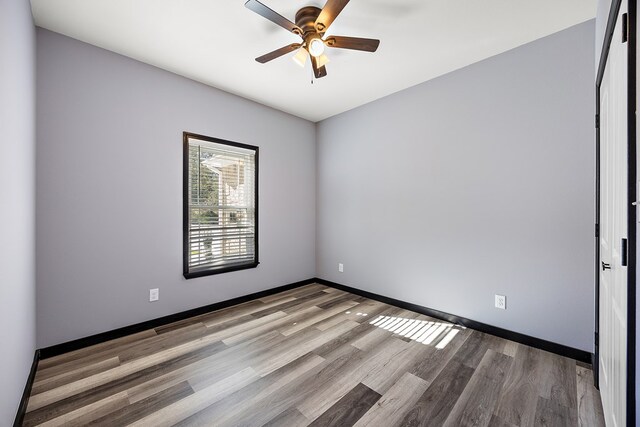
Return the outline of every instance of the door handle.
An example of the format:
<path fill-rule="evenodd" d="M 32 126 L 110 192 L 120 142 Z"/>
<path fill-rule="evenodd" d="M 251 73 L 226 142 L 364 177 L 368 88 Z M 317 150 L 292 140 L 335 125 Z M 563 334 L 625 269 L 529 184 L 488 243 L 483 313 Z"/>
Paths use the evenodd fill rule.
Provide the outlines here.
<path fill-rule="evenodd" d="M 601 262 L 602 266 L 602 271 L 609 270 L 611 269 L 611 265 L 609 263 L 605 263 L 604 261 Z"/>

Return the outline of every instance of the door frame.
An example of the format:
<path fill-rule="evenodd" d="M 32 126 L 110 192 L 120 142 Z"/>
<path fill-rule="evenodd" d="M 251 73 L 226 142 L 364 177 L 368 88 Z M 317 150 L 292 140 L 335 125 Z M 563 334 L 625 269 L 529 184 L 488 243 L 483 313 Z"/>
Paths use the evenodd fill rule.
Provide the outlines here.
<path fill-rule="evenodd" d="M 628 56 L 627 79 L 628 79 L 627 128 L 628 145 L 627 149 L 628 165 L 627 190 L 628 205 L 627 220 L 627 243 L 628 247 L 627 260 L 627 351 L 626 412 L 627 422 L 635 422 L 636 334 L 636 212 L 637 208 L 632 203 L 636 202 L 637 189 L 636 156 L 636 72 L 637 0 L 628 0 L 628 44 L 627 48 Z M 600 257 L 599 241 L 600 209 L 600 134 L 599 120 L 600 116 L 600 90 L 616 23 L 622 0 L 612 0 L 596 78 L 596 154 L 595 199 L 596 207 L 595 242 L 595 344 L 592 362 L 595 385 L 599 387 L 599 294 L 600 286 L 599 279 Z"/>

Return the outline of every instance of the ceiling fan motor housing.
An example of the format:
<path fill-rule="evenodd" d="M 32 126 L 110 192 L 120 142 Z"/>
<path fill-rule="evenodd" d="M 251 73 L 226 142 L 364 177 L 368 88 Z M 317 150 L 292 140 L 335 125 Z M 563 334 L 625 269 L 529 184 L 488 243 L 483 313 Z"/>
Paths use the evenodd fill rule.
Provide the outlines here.
<path fill-rule="evenodd" d="M 302 37 L 306 40 L 312 35 L 317 35 L 321 36 L 325 33 L 316 28 L 316 21 L 319 15 L 320 15 L 321 9 L 313 6 L 309 6 L 300 9 L 296 14 L 295 18 L 295 22 L 298 27 L 302 29 L 303 33 Z M 323 28 L 324 31 L 326 28 Z"/>

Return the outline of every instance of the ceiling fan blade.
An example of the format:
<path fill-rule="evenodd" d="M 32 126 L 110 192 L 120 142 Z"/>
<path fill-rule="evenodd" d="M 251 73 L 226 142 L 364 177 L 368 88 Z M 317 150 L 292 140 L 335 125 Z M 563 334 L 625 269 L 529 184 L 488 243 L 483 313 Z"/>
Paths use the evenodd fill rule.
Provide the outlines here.
<path fill-rule="evenodd" d="M 325 43 L 328 47 L 337 48 L 357 50 L 372 52 L 376 51 L 380 43 L 380 40 L 374 39 L 360 38 L 340 36 L 330 36 L 326 38 Z"/>
<path fill-rule="evenodd" d="M 316 20 L 316 27 L 320 32 L 324 32 L 333 22 L 341 12 L 350 0 L 327 0 L 327 1 L 324 7 Z"/>
<path fill-rule="evenodd" d="M 256 58 L 256 61 L 263 64 L 295 50 L 301 47 L 301 44 L 291 44 L 288 45 Z"/>
<path fill-rule="evenodd" d="M 295 34 L 301 35 L 302 33 L 301 29 L 292 22 L 284 17 L 263 4 L 256 0 L 249 0 L 244 4 L 247 8 L 257 13 L 265 18 Z"/>
<path fill-rule="evenodd" d="M 324 77 L 327 75 L 326 66 L 318 67 L 317 58 L 313 56 L 311 56 L 312 63 L 312 67 L 314 72 L 315 78 L 319 79 L 320 78 Z"/>

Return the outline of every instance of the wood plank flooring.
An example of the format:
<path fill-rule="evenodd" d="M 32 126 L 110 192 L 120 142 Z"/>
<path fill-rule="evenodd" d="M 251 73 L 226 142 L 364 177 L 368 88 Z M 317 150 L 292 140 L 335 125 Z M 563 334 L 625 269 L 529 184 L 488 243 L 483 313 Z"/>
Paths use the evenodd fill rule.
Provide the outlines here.
<path fill-rule="evenodd" d="M 437 426 L 604 426 L 600 397 L 592 382 L 592 370 L 576 361 L 325 286 L 313 284 L 40 361 L 23 425 L 62 426 L 94 425 L 111 426 Z"/>

